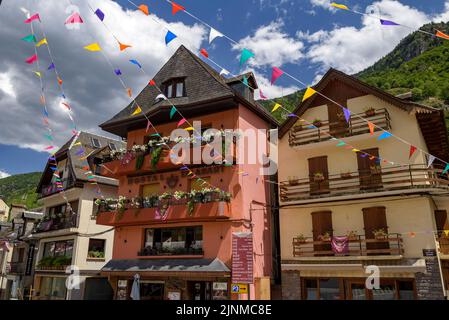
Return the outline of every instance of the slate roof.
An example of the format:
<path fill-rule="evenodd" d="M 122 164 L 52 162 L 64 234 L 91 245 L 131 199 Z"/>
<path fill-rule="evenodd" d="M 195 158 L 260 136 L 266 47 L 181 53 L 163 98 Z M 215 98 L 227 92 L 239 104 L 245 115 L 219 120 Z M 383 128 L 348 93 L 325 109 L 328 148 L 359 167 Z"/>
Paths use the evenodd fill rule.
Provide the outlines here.
<path fill-rule="evenodd" d="M 190 272 L 230 272 L 230 270 L 221 260 L 217 259 L 143 259 L 136 259 L 110 260 L 100 271 L 113 272 L 141 272 L 156 271 L 177 272 L 181 271 Z"/>
<path fill-rule="evenodd" d="M 67 158 L 71 166 L 71 170 L 74 178 L 78 181 L 84 182 L 88 181 L 87 176 L 82 168 L 82 167 L 86 165 L 86 160 L 80 160 L 81 156 L 76 154 L 81 148 L 84 149 L 84 155 L 94 154 L 99 149 L 109 148 L 109 143 L 112 143 L 116 146 L 117 150 L 126 148 L 126 142 L 119 140 L 113 139 L 82 131 L 75 142 L 81 142 L 81 146 L 75 146 L 69 149 L 76 136 L 72 136 L 55 154 L 57 161 Z M 38 186 L 38 192 L 43 184 L 48 184 L 53 173 L 49 167 L 49 162 L 47 162 L 45 169 Z M 118 182 L 114 179 L 100 176 L 96 176 L 96 182 L 113 185 L 118 185 Z M 99 148 L 94 147 L 92 143 L 92 138 L 96 138 L 100 143 L 101 147 Z M 95 170 L 90 162 L 90 170 Z"/>
<path fill-rule="evenodd" d="M 148 117 L 155 112 L 165 109 L 168 113 L 173 103 L 182 113 L 183 107 L 202 104 L 209 102 L 238 97 L 238 95 L 232 88 L 231 83 L 239 79 L 227 79 L 221 76 L 219 73 L 189 50 L 181 45 L 173 55 L 158 72 L 153 79 L 159 88 L 168 80 L 176 78 L 183 78 L 185 82 L 186 97 L 170 98 L 170 101 L 164 100 L 156 102 L 155 99 L 160 93 L 159 89 L 154 86 L 147 85 L 135 99 L 137 103 Z M 124 109 L 115 115 L 109 120 L 100 125 L 101 129 L 117 134 L 117 131 L 111 129 L 112 126 L 127 120 L 143 120 L 145 116 L 141 115 L 131 116 L 136 108 L 134 101 Z M 259 104 L 253 101 L 245 101 L 258 114 L 270 122 L 277 124 L 277 122 L 268 111 Z"/>

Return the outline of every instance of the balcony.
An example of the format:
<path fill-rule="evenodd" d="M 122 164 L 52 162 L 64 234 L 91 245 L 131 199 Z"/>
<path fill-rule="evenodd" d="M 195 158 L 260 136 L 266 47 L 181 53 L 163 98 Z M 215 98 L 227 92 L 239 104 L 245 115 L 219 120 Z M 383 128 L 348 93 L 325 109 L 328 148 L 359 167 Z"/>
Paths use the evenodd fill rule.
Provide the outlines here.
<path fill-rule="evenodd" d="M 314 176 L 306 178 L 296 179 L 280 182 L 280 195 L 283 202 L 299 201 L 306 200 L 349 195 L 408 190 L 435 190 L 445 192 L 449 189 L 449 180 L 445 179 L 447 175 L 442 176 L 442 170 L 429 168 L 425 164 L 419 165 L 400 166 L 385 168 L 378 167 L 368 170 L 360 170 L 356 172 L 348 172 L 329 175 L 324 173 L 318 181 Z"/>
<path fill-rule="evenodd" d="M 289 143 L 291 147 L 304 145 L 331 140 L 331 136 L 343 138 L 344 137 L 350 137 L 370 133 L 367 123 L 361 117 L 368 120 L 376 126 L 375 131 L 379 131 L 379 127 L 385 130 L 390 130 L 391 126 L 389 112 L 385 109 L 378 109 L 372 114 L 363 113 L 351 115 L 348 124 L 344 118 L 339 122 L 320 121 L 320 123 L 315 125 L 297 125 L 292 128 L 289 133 Z"/>
<path fill-rule="evenodd" d="M 182 256 L 200 256 L 204 255 L 202 247 L 194 248 L 192 247 L 188 248 L 184 247 L 185 243 L 183 242 L 179 244 L 171 242 L 167 244 L 165 243 L 159 243 L 158 246 L 152 247 L 143 248 L 142 250 L 138 252 L 138 257 L 150 257 L 173 256 L 177 257 Z"/>
<path fill-rule="evenodd" d="M 400 234 L 389 234 L 382 238 L 378 238 L 368 239 L 364 236 L 360 235 L 349 237 L 348 240 L 347 250 L 341 253 L 332 249 L 331 239 L 328 241 L 314 241 L 312 237 L 306 238 L 293 238 L 293 257 L 346 257 L 363 256 L 402 255 L 404 251 L 403 248 L 403 240 Z"/>
<path fill-rule="evenodd" d="M 51 185 L 45 185 L 41 188 L 39 196 L 41 198 L 46 197 L 59 192 L 60 190 L 57 185 L 53 184 L 49 184 Z M 71 188 L 75 186 L 75 182 L 72 178 L 62 179 L 62 185 L 64 189 L 65 190 Z"/>
<path fill-rule="evenodd" d="M 46 218 L 40 222 L 35 226 L 34 233 L 39 233 L 68 229 L 73 228 L 77 228 L 78 226 L 78 214 L 68 217 L 63 216 L 45 220 Z"/>
<path fill-rule="evenodd" d="M 64 256 L 57 256 L 53 257 L 43 257 L 39 262 L 36 267 L 36 271 L 64 271 L 64 273 L 67 267 L 67 266 L 71 265 L 72 261 L 72 257 Z"/>
<path fill-rule="evenodd" d="M 97 224 L 112 226 L 129 225 L 152 224 L 157 224 L 166 221 L 175 222 L 204 221 L 222 219 L 229 219 L 231 216 L 231 206 L 228 199 L 217 195 L 213 195 L 204 199 L 183 199 L 177 200 L 173 198 L 160 200 L 149 201 L 143 201 L 139 200 L 137 204 L 127 201 L 122 204 L 122 209 L 117 209 L 118 205 L 113 203 L 106 205 L 100 205 L 97 217 Z"/>
<path fill-rule="evenodd" d="M 16 274 L 16 275 L 25 273 L 26 263 L 24 262 L 11 262 L 8 267 L 9 271 L 8 273 L 11 274 Z"/>

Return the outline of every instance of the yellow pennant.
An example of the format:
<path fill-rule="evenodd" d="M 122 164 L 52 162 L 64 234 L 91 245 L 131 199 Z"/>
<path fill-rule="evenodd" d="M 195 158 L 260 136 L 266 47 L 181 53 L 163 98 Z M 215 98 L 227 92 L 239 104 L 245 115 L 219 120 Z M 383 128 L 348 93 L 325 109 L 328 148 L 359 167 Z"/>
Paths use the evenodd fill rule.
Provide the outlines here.
<path fill-rule="evenodd" d="M 303 97 L 303 102 L 314 95 L 315 94 L 318 92 L 310 87 L 308 87 Z"/>
<path fill-rule="evenodd" d="M 84 47 L 84 49 L 88 50 L 89 51 L 101 51 L 101 48 L 98 43 L 94 43 Z"/>
<path fill-rule="evenodd" d="M 81 144 L 81 142 L 78 142 L 73 145 L 74 146 L 82 145 Z"/>
<path fill-rule="evenodd" d="M 448 237 L 449 235 L 449 230 L 444 230 L 445 236 Z"/>
<path fill-rule="evenodd" d="M 184 129 L 187 131 L 194 131 L 194 128 L 193 127 L 189 127 Z"/>
<path fill-rule="evenodd" d="M 34 72 L 36 75 L 37 76 L 40 78 L 41 78 L 41 73 L 36 71 Z"/>
<path fill-rule="evenodd" d="M 36 47 L 40 47 L 41 45 L 46 44 L 48 45 L 47 39 L 45 38 L 43 39 L 36 44 Z"/>
<path fill-rule="evenodd" d="M 353 152 L 359 152 L 360 150 L 353 148 L 355 149 L 352 149 Z"/>
<path fill-rule="evenodd" d="M 334 3 L 329 4 L 333 7 L 334 7 L 345 10 L 349 10 L 349 9 L 346 5 Z"/>
<path fill-rule="evenodd" d="M 136 110 L 132 113 L 132 116 L 139 114 L 142 112 L 142 108 L 141 110 L 140 106 L 137 106 Z"/>
<path fill-rule="evenodd" d="M 282 106 L 278 103 L 276 103 L 271 112 L 274 112 Z"/>

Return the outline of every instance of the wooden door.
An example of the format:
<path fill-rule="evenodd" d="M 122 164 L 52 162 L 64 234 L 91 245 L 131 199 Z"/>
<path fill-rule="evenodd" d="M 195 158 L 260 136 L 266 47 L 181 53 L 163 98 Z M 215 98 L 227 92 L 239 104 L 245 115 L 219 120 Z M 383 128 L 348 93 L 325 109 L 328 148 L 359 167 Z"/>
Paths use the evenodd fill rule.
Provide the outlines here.
<path fill-rule="evenodd" d="M 369 208 L 362 208 L 363 215 L 365 234 L 365 239 L 376 239 L 372 231 L 382 229 L 388 234 L 388 229 L 386 217 L 386 211 L 385 207 L 373 207 Z M 386 241 L 380 241 L 376 243 L 366 243 L 366 250 L 381 250 L 378 252 L 369 253 L 368 255 L 380 255 L 389 254 L 388 251 L 389 247 L 388 236 Z"/>
<path fill-rule="evenodd" d="M 328 169 L 327 156 L 319 156 L 321 157 L 316 157 L 308 159 L 309 167 L 310 191 L 311 195 L 316 195 L 329 193 L 329 174 Z M 324 179 L 318 179 L 321 174 Z"/>
<path fill-rule="evenodd" d="M 377 189 L 382 187 L 382 182 L 381 169 L 380 164 L 376 164 L 376 158 L 371 157 L 379 157 L 379 152 L 377 148 L 369 149 L 361 151 L 370 155 L 362 158 L 361 154 L 357 153 L 358 169 L 360 185 L 361 190 Z"/>
<path fill-rule="evenodd" d="M 329 233 L 331 237 L 333 235 L 332 220 L 332 211 L 320 211 L 318 212 L 311 212 L 312 217 L 313 239 L 315 241 L 320 241 L 320 236 L 326 233 Z M 330 241 L 329 244 L 318 244 L 314 245 L 314 251 L 332 251 Z M 332 255 L 332 253 L 326 253 L 322 254 L 318 253 L 314 256 Z"/>
<path fill-rule="evenodd" d="M 344 113 L 341 107 L 335 104 L 331 103 L 332 104 L 328 104 L 328 115 L 330 132 L 332 136 L 337 137 L 346 137 L 349 130 L 349 126 L 345 118 Z"/>

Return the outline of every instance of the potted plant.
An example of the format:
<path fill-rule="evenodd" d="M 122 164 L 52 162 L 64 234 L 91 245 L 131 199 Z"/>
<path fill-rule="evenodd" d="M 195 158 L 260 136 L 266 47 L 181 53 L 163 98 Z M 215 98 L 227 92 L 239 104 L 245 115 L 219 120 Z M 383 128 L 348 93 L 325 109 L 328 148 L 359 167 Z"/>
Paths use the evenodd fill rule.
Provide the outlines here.
<path fill-rule="evenodd" d="M 375 238 L 375 239 L 380 240 L 385 240 L 388 236 L 387 232 L 382 228 L 381 229 L 377 229 L 373 230 L 373 234 Z"/>
<path fill-rule="evenodd" d="M 367 117 L 371 117 L 375 115 L 376 114 L 376 110 L 372 107 L 368 107 L 370 108 L 365 109 L 365 114 Z"/>
<path fill-rule="evenodd" d="M 341 178 L 344 179 L 348 179 L 352 178 L 352 175 L 350 171 L 346 172 L 342 172 L 341 174 Z"/>
<path fill-rule="evenodd" d="M 163 151 L 163 147 L 162 146 L 158 146 L 153 148 L 152 147 L 151 156 L 151 166 L 153 170 L 154 172 L 161 157 L 162 151 Z"/>
<path fill-rule="evenodd" d="M 197 203 L 203 202 L 204 196 L 202 191 L 194 190 L 193 189 L 190 193 L 190 196 L 196 204 Z"/>
<path fill-rule="evenodd" d="M 142 198 L 138 197 L 133 197 L 130 202 L 131 207 L 134 208 L 141 208 L 142 206 Z"/>
<path fill-rule="evenodd" d="M 321 120 L 317 118 L 318 119 L 314 119 L 313 121 L 313 125 L 318 128 L 322 126 L 322 122 Z"/>
<path fill-rule="evenodd" d="M 179 202 L 179 200 L 187 198 L 188 194 L 186 192 L 180 191 L 175 191 L 175 193 L 173 195 L 174 199 L 178 200 Z"/>
<path fill-rule="evenodd" d="M 214 190 L 206 187 L 206 188 L 203 189 L 202 192 L 204 196 L 203 198 L 203 202 L 212 202 L 213 198 Z"/>
<path fill-rule="evenodd" d="M 313 177 L 314 182 L 315 182 L 319 183 L 324 181 L 325 180 L 325 176 L 320 172 L 318 172 L 314 174 Z"/>
<path fill-rule="evenodd" d="M 318 239 L 321 241 L 327 242 L 331 241 L 331 236 L 329 232 L 326 232 L 318 236 Z"/>
<path fill-rule="evenodd" d="M 299 180 L 297 176 L 292 176 L 294 177 L 289 177 L 288 179 L 290 187 L 291 186 L 297 186 L 299 184 Z"/>
<path fill-rule="evenodd" d="M 305 243 L 307 239 L 303 234 L 299 234 L 295 239 L 300 243 Z"/>
<path fill-rule="evenodd" d="M 165 200 L 165 202 L 168 200 L 172 199 L 173 195 L 171 194 L 172 193 L 167 192 L 163 193 L 163 194 L 159 196 L 159 201 L 161 201 L 161 202 Z"/>
<path fill-rule="evenodd" d="M 347 234 L 347 236 L 350 241 L 354 241 L 359 239 L 359 235 L 358 235 L 357 231 L 349 231 Z"/>

